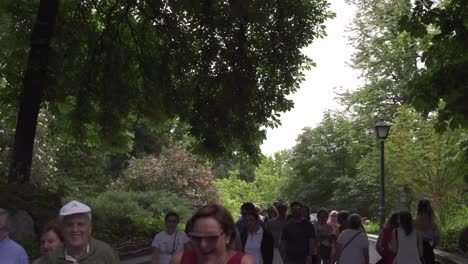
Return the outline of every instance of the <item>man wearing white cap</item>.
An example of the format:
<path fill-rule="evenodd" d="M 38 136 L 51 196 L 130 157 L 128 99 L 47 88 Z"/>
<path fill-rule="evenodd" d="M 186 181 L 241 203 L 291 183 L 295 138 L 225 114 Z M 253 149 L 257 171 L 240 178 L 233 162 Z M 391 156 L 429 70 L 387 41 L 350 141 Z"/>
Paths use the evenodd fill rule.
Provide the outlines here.
<path fill-rule="evenodd" d="M 77 201 L 71 201 L 60 209 L 60 218 L 62 221 L 62 230 L 64 238 L 64 245 L 53 251 L 45 260 L 44 264 L 113 264 L 120 263 L 119 258 L 111 247 L 104 242 L 91 238 L 91 232 L 92 228 L 91 223 L 91 209 L 86 205 Z"/>

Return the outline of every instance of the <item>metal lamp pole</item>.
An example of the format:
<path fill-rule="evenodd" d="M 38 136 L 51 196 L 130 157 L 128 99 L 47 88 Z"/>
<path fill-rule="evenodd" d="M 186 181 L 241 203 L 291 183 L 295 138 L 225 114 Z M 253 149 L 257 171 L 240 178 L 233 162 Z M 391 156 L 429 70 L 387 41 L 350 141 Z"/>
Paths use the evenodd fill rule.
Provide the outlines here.
<path fill-rule="evenodd" d="M 375 126 L 375 130 L 377 138 L 380 140 L 380 150 L 381 154 L 380 169 L 381 173 L 380 178 L 380 230 L 382 230 L 385 222 L 386 216 L 385 190 L 385 184 L 384 149 L 384 142 L 385 140 L 388 136 L 390 128 L 390 125 L 381 120 Z"/>

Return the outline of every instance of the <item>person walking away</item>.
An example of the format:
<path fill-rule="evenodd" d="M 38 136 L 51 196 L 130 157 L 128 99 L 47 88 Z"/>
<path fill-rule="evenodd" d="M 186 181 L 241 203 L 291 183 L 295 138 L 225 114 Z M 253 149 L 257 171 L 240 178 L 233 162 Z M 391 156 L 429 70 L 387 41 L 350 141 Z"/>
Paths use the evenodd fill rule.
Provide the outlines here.
<path fill-rule="evenodd" d="M 423 253 L 422 248 L 422 240 L 418 232 L 414 229 L 413 225 L 413 221 L 411 213 L 404 211 L 399 213 L 399 227 L 393 230 L 391 243 L 389 248 L 396 254 L 394 260 L 394 264 L 420 264 L 422 263 L 420 259 Z"/>
<path fill-rule="evenodd" d="M 34 261 L 33 264 L 38 264 L 45 259 L 46 255 L 47 256 L 57 248 L 63 245 L 64 240 L 61 229 L 58 222 L 55 220 L 51 220 L 53 221 L 48 222 L 43 229 L 42 233 L 40 237 L 40 249 L 42 257 Z"/>
<path fill-rule="evenodd" d="M 309 222 L 311 222 L 310 211 L 309 207 L 305 205 L 302 205 L 301 210 L 301 214 L 304 219 Z"/>
<path fill-rule="evenodd" d="M 8 211 L 6 209 L 0 208 L 0 263 L 17 264 L 28 264 L 29 260 L 27 255 L 23 247 L 14 241 L 10 239 L 9 235 L 11 230 L 11 224 Z"/>
<path fill-rule="evenodd" d="M 360 215 L 356 214 L 351 214 L 348 219 L 349 224 L 349 228 L 342 231 L 339 236 L 337 240 L 336 252 L 332 262 L 333 263 L 337 260 L 338 264 L 369 264 L 369 241 L 367 235 L 362 231 L 361 226 L 361 219 Z"/>
<path fill-rule="evenodd" d="M 395 213 L 390 216 L 385 224 L 383 229 L 379 235 L 378 239 L 376 243 L 376 250 L 382 257 L 383 262 L 381 263 L 388 264 L 392 264 L 394 259 L 395 255 L 390 249 L 390 243 L 392 239 L 392 233 L 394 229 L 398 228 L 399 224 L 398 225 L 399 215 L 398 213 Z"/>
<path fill-rule="evenodd" d="M 152 264 L 169 264 L 170 260 L 175 253 L 182 251 L 187 247 L 189 240 L 188 236 L 183 231 L 177 231 L 177 227 L 179 223 L 180 219 L 178 214 L 174 212 L 168 212 L 165 216 L 165 222 L 166 230 L 156 234 L 152 242 L 153 251 L 152 258 Z"/>
<path fill-rule="evenodd" d="M 348 218 L 350 214 L 346 211 L 340 211 L 337 216 L 337 220 L 339 225 L 338 230 L 337 236 L 341 235 L 340 234 L 340 233 L 349 228 Z"/>
<path fill-rule="evenodd" d="M 91 237 L 92 223 L 92 217 L 91 210 L 87 205 L 77 201 L 72 201 L 64 205 L 60 210 L 59 215 L 61 223 L 60 223 L 64 240 L 64 244 L 56 249 L 47 256 L 41 263 L 50 264 L 89 264 L 93 263 L 106 264 L 116 264 L 120 263 L 119 257 L 111 247 L 107 244 Z"/>
<path fill-rule="evenodd" d="M 435 214 L 429 200 L 424 199 L 419 202 L 417 208 L 417 214 L 415 222 L 414 220 L 415 229 L 419 231 L 422 236 L 423 255 L 424 263 L 427 264 L 434 264 L 435 262 L 434 248 L 437 247 L 440 237 L 440 232 L 437 223 Z"/>
<path fill-rule="evenodd" d="M 283 261 L 280 252 L 280 247 L 281 237 L 283 229 L 287 222 L 287 211 L 288 209 L 286 205 L 282 203 L 280 203 L 276 205 L 276 207 L 278 212 L 278 216 L 277 217 L 272 219 L 266 223 L 266 230 L 267 230 L 272 233 L 274 240 L 274 254 L 273 263 L 276 264 L 283 264 Z"/>
<path fill-rule="evenodd" d="M 170 264 L 255 264 L 254 258 L 247 254 L 232 249 L 236 234 L 234 221 L 228 210 L 220 205 L 214 204 L 210 204 L 202 207 L 193 215 L 192 219 L 190 237 L 192 248 L 176 253 L 172 258 Z"/>
<path fill-rule="evenodd" d="M 291 204 L 291 212 L 290 219 L 283 229 L 280 246 L 280 251 L 283 257 L 285 264 L 303 264 L 311 262 L 315 263 L 317 258 L 315 248 L 316 248 L 315 233 L 312 224 L 304 219 L 301 214 L 301 204 L 297 202 Z"/>
<path fill-rule="evenodd" d="M 245 216 L 246 224 L 246 228 L 241 232 L 241 236 L 242 246 L 243 252 L 247 253 L 251 255 L 255 258 L 255 263 L 260 264 L 273 264 L 273 258 L 274 240 L 272 235 L 269 231 L 265 230 L 259 226 L 259 215 L 255 212 L 247 212 Z"/>
<path fill-rule="evenodd" d="M 323 264 L 329 264 L 331 259 L 332 251 L 335 238 L 333 235 L 333 230 L 332 226 L 328 225 L 327 221 L 329 217 L 328 213 L 326 209 L 322 208 L 317 212 L 317 216 L 318 220 L 314 225 L 316 236 L 317 242 L 317 246 L 318 254 Z"/>

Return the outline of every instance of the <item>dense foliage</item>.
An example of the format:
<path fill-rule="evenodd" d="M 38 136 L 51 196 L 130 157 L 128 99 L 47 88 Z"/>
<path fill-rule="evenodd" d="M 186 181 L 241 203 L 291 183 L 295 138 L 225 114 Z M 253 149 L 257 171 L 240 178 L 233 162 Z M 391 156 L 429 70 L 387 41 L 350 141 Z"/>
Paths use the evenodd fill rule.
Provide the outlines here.
<path fill-rule="evenodd" d="M 439 112 L 437 125 L 439 130 L 445 129 L 447 121 L 453 129 L 459 126 L 468 127 L 468 108 L 466 104 L 468 97 L 468 26 L 467 20 L 468 14 L 468 0 L 449 0 L 445 1 L 417 0 L 414 4 L 412 13 L 402 17 L 400 22 L 401 30 L 410 34 L 412 38 L 421 43 L 424 48 L 421 57 L 424 67 L 416 74 L 410 78 L 405 90 L 415 108 L 420 111 L 426 113 L 436 110 Z M 439 101 L 443 102 L 442 107 Z"/>
<path fill-rule="evenodd" d="M 220 194 L 220 202 L 235 216 L 239 215 L 241 203 L 250 202 L 257 203 L 264 208 L 266 208 L 275 202 L 281 200 L 280 191 L 283 187 L 284 181 L 290 172 L 290 168 L 288 164 L 289 155 L 287 151 L 276 152 L 274 156 L 268 156 L 264 157 L 255 172 L 255 180 L 252 182 L 248 182 L 238 177 L 238 171 L 231 171 L 229 178 L 217 179 L 215 180 L 214 185 Z"/>
<path fill-rule="evenodd" d="M 312 66 L 312 60 L 299 51 L 325 34 L 324 21 L 333 15 L 326 0 L 262 1 L 93 1 L 59 1 L 58 14 L 46 13 L 54 4 L 46 1 L 9 1 L 2 1 L 0 12 L 3 23 L 0 39 L 0 102 L 12 114 L 21 106 L 18 118 L 16 134 L 23 135 L 23 130 L 30 129 L 34 138 L 35 118 L 30 112 L 39 111 L 40 104 L 29 110 L 28 100 L 47 102 L 50 110 L 57 118 L 56 132 L 68 141 L 106 148 L 120 153 L 128 150 L 133 136 L 129 129 L 135 120 L 157 124 L 176 118 L 189 125 L 189 132 L 195 139 L 196 149 L 205 154 L 230 157 L 238 153 L 245 153 L 258 161 L 260 157 L 259 145 L 265 138 L 265 127 L 279 126 L 279 113 L 290 110 L 294 104 L 285 96 L 296 91 L 303 78 L 302 69 Z M 44 68 L 39 77 L 45 85 L 37 95 L 29 94 L 34 83 L 28 82 L 27 73 L 38 65 Z M 56 26 L 49 23 L 43 30 L 53 31 L 52 39 L 33 33 L 30 46 L 28 40 L 33 26 L 40 28 L 46 20 L 57 21 Z M 35 43 L 51 53 L 45 58 L 28 57 L 28 52 L 35 54 Z M 16 175 L 13 170 L 11 180 L 29 180 L 29 175 Z M 27 166 L 27 155 L 14 155 L 25 160 L 13 160 L 20 165 Z M 15 145 L 27 139 L 17 137 Z M 43 20 L 36 24 L 35 13 Z M 51 47 L 42 47 L 45 43 Z"/>

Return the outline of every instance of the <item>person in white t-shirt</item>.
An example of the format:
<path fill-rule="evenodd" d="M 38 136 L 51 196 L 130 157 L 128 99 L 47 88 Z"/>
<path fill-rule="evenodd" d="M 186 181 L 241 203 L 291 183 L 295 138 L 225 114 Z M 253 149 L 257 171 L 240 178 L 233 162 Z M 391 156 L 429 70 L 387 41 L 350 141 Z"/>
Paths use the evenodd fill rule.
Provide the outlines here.
<path fill-rule="evenodd" d="M 152 264 L 169 264 L 170 260 L 174 254 L 185 249 L 189 240 L 188 236 L 182 231 L 177 231 L 177 226 L 179 222 L 179 217 L 177 213 L 173 212 L 168 212 L 165 217 L 166 230 L 159 233 L 155 236 L 152 242 L 153 251 L 152 258 Z"/>
<path fill-rule="evenodd" d="M 349 224 L 349 228 L 341 232 L 337 240 L 337 244 L 335 258 L 338 262 L 338 264 L 369 264 L 369 241 L 366 234 L 362 232 L 361 225 L 361 217 L 357 214 L 353 214 L 348 217 Z"/>

